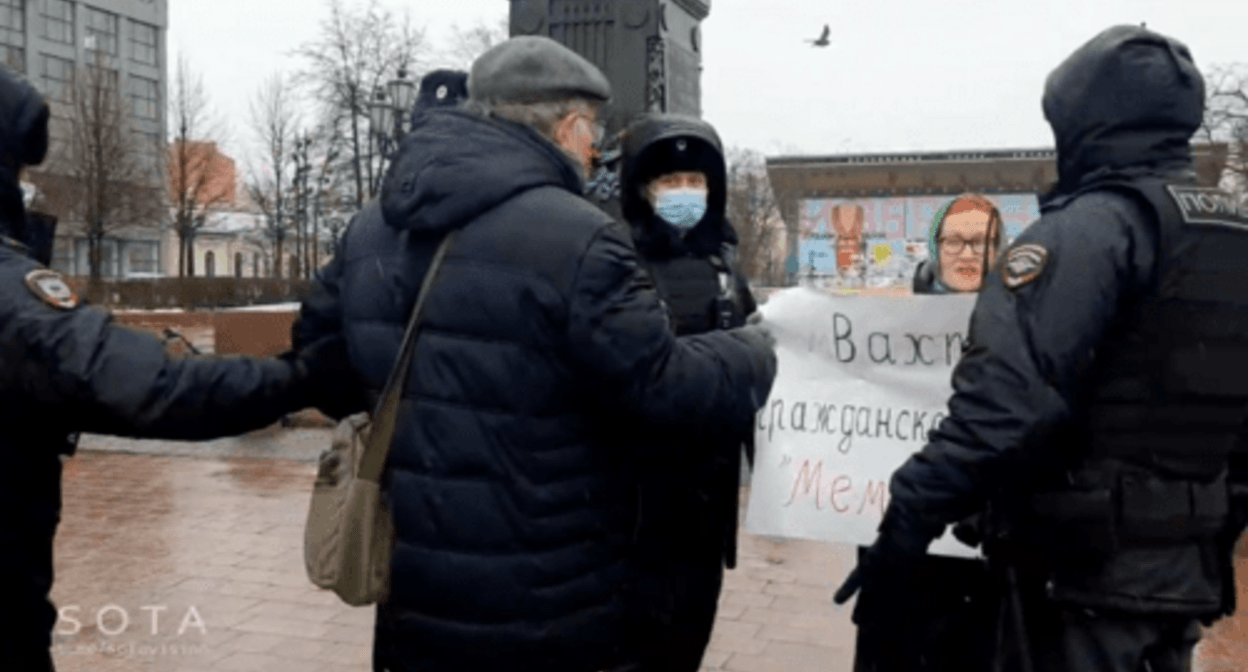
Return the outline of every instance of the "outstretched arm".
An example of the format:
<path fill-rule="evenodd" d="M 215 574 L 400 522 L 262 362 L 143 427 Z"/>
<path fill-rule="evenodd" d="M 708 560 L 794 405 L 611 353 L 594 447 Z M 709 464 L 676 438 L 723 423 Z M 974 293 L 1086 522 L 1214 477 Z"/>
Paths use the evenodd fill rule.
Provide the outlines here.
<path fill-rule="evenodd" d="M 173 359 L 166 354 L 163 342 L 145 332 L 116 324 L 108 313 L 85 305 L 66 309 L 50 306 L 31 292 L 15 291 L 0 299 L 0 371 L 4 372 L 8 389 L 18 390 L 32 403 L 59 407 L 67 430 L 147 437 L 202 439 L 241 433 L 269 425 L 287 413 L 311 405 L 316 396 L 318 371 L 337 366 L 344 350 L 339 342 L 327 341 L 306 349 L 299 358 L 291 355 L 280 358 L 229 357 Z M 4 286 L 20 288 L 25 268 L 15 265 L 5 269 L 5 274 L 16 274 Z"/>
<path fill-rule="evenodd" d="M 602 401 L 649 424 L 684 428 L 742 424 L 747 426 L 768 395 L 775 372 L 775 354 L 748 331 L 732 329 L 676 339 L 650 281 L 641 270 L 631 241 L 620 231 L 606 227 L 591 244 L 578 275 L 570 307 L 569 342 L 571 353 Z"/>

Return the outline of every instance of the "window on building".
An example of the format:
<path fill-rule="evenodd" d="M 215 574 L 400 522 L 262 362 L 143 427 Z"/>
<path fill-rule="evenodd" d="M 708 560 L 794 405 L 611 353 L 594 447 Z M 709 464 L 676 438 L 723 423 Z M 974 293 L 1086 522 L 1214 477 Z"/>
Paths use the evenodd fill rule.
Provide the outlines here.
<path fill-rule="evenodd" d="M 18 72 L 25 72 L 25 23 L 26 17 L 24 0 L 0 0 L 0 57 L 5 65 Z"/>
<path fill-rule="evenodd" d="M 132 137 L 135 150 L 143 163 L 144 167 L 153 172 L 161 170 L 161 158 L 163 154 L 163 142 L 159 132 L 138 130 L 132 130 Z"/>
<path fill-rule="evenodd" d="M 119 276 L 119 268 L 118 241 L 114 239 L 105 239 L 101 241 L 100 254 L 100 270 L 102 278 L 111 279 Z M 75 238 L 75 269 L 77 274 L 84 276 L 90 274 L 90 249 L 87 238 Z"/>
<path fill-rule="evenodd" d="M 118 15 L 85 5 L 85 48 L 110 55 L 118 55 Z"/>
<path fill-rule="evenodd" d="M 54 239 L 53 251 L 52 268 L 57 271 L 67 275 L 75 275 L 75 270 L 73 267 L 73 239 L 58 237 Z"/>
<path fill-rule="evenodd" d="M 46 54 L 41 54 L 42 66 L 41 78 L 45 94 L 54 100 L 62 102 L 69 102 L 71 96 L 74 79 L 74 61 Z"/>
<path fill-rule="evenodd" d="M 135 240 L 126 242 L 124 259 L 125 265 L 124 271 L 126 275 L 143 273 L 144 274 L 153 274 L 159 272 L 158 263 L 158 245 L 156 241 Z"/>
<path fill-rule="evenodd" d="M 24 73 L 26 68 L 25 59 L 25 49 L 8 45 L 0 45 L 0 65 L 4 65 L 17 72 Z"/>
<path fill-rule="evenodd" d="M 204 275 L 210 278 L 215 277 L 215 254 L 211 251 L 206 251 L 204 259 Z"/>
<path fill-rule="evenodd" d="M 43 13 L 44 37 L 51 42 L 74 44 L 74 32 L 73 3 L 68 0 L 45 0 Z"/>
<path fill-rule="evenodd" d="M 155 80 L 133 75 L 130 78 L 129 94 L 134 115 L 140 118 L 151 119 L 157 119 L 160 107 L 159 82 Z"/>
<path fill-rule="evenodd" d="M 98 86 L 118 92 L 119 74 L 117 70 L 105 67 L 101 68 L 93 64 L 88 64 L 87 66 L 90 78 L 90 83 L 93 87 Z"/>
<path fill-rule="evenodd" d="M 158 31 L 155 26 L 135 21 L 132 21 L 131 46 L 131 57 L 134 61 L 150 65 L 158 65 L 157 59 L 158 49 Z"/>

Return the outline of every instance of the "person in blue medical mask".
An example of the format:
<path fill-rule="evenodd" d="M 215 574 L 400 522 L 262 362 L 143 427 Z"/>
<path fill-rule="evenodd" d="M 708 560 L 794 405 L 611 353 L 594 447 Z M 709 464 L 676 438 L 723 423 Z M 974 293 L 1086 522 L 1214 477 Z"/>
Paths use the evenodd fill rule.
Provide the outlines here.
<path fill-rule="evenodd" d="M 644 652 L 642 671 L 696 672 L 710 637 L 725 567 L 735 567 L 739 479 L 743 449 L 748 452 L 753 437 L 724 427 L 690 426 L 686 432 L 639 437 L 669 461 L 640 476 L 640 518 L 634 543 L 637 594 L 630 602 L 637 607 L 637 639 Z M 647 269 L 668 312 L 674 332 L 680 336 L 742 326 L 757 308 L 747 283 L 735 262 L 738 235 L 725 217 L 726 171 L 720 138 L 709 124 L 689 116 L 651 114 L 638 118 L 625 129 L 621 145 L 621 209 L 629 225 L 643 267 Z"/>

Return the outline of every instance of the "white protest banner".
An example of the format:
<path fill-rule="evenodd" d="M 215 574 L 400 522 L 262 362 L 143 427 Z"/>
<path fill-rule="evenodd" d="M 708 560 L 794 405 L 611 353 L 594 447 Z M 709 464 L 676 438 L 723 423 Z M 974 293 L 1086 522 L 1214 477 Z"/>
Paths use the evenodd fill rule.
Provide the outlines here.
<path fill-rule="evenodd" d="M 801 287 L 776 293 L 761 309 L 777 339 L 778 373 L 770 397 L 757 416 L 755 465 L 747 514 L 747 529 L 752 533 L 869 545 L 873 541 L 887 501 L 890 475 L 925 444 L 927 433 L 946 416 L 953 368 L 960 357 L 975 296 L 835 296 Z M 947 533 L 931 547 L 931 553 L 969 556 L 975 553 Z"/>

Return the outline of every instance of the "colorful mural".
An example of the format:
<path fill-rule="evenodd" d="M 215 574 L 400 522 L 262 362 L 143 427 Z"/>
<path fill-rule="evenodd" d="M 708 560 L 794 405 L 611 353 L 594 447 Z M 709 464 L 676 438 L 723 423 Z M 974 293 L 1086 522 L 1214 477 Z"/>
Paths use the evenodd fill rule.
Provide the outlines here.
<path fill-rule="evenodd" d="M 940 210 L 958 196 L 943 195 L 914 197 L 805 200 L 803 204 L 797 264 L 799 282 L 835 287 L 909 287 L 916 267 L 928 254 L 927 240 L 934 220 Z M 1005 244 L 1017 237 L 1027 225 L 1039 217 L 1038 199 L 1030 193 L 984 195 L 997 207 L 1002 219 Z"/>

